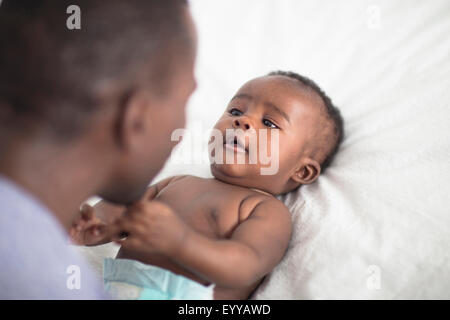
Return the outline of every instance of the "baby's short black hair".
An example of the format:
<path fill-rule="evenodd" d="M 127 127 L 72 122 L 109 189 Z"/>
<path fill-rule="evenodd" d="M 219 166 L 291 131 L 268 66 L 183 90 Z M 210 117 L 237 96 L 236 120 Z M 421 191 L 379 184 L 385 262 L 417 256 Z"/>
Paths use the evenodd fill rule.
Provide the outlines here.
<path fill-rule="evenodd" d="M 331 163 L 336 154 L 343 139 L 344 133 L 344 123 L 343 119 L 339 110 L 332 102 L 332 101 L 320 87 L 312 80 L 306 77 L 291 71 L 273 71 L 268 74 L 268 76 L 282 76 L 297 80 L 305 87 L 309 88 L 319 96 L 323 102 L 326 115 L 333 125 L 333 145 L 321 164 L 321 172 L 323 173 L 325 170 Z"/>

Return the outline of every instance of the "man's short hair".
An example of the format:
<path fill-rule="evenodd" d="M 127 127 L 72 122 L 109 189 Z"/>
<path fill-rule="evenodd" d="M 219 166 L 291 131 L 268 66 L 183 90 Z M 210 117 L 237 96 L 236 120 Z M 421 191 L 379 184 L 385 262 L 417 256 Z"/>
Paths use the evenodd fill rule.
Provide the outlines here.
<path fill-rule="evenodd" d="M 185 14 L 186 0 L 4 0 L 0 8 L 0 139 L 7 139 L 8 134 L 22 132 L 34 126 L 44 129 L 59 138 L 66 139 L 74 137 L 82 131 L 94 111 L 98 111 L 96 98 L 97 90 L 107 83 L 113 83 L 125 91 L 133 88 L 140 79 L 137 74 L 146 74 L 153 87 L 149 89 L 162 94 L 167 78 L 172 74 L 170 70 L 177 54 L 187 54 L 182 50 L 192 44 L 186 22 Z M 67 19 L 72 15 L 66 11 L 71 4 L 80 7 L 81 29 L 70 30 L 67 26 Z"/>
<path fill-rule="evenodd" d="M 321 172 L 324 172 L 325 170 L 331 163 L 336 154 L 343 139 L 344 133 L 344 122 L 339 110 L 332 102 L 332 101 L 320 87 L 312 80 L 306 77 L 291 71 L 274 71 L 267 74 L 270 76 L 282 76 L 297 80 L 302 86 L 311 90 L 320 97 L 323 103 L 326 116 L 333 126 L 332 136 L 324 138 L 326 143 L 331 143 L 331 147 L 327 148 L 329 151 L 326 155 L 321 163 Z"/>

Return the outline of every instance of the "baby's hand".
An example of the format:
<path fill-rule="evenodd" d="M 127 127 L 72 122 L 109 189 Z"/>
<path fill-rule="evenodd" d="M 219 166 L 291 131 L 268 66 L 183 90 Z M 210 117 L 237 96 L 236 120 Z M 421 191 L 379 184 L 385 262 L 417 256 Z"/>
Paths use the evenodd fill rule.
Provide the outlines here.
<path fill-rule="evenodd" d="M 84 204 L 81 208 L 79 217 L 74 222 L 69 232 L 69 234 L 73 242 L 78 245 L 84 245 L 88 246 L 101 244 L 105 242 L 106 230 L 106 224 L 96 217 L 94 212 L 94 208 L 87 204 Z"/>
<path fill-rule="evenodd" d="M 157 252 L 165 254 L 169 256 L 176 255 L 178 251 L 181 247 L 187 233 L 188 227 L 175 213 L 170 207 L 159 201 L 150 201 L 145 198 L 128 208 L 124 217 L 118 220 L 115 224 L 115 228 L 128 234 L 127 238 L 122 240 L 117 240 L 117 243 L 121 244 L 123 248 L 130 249 L 137 251 L 153 252 Z"/>

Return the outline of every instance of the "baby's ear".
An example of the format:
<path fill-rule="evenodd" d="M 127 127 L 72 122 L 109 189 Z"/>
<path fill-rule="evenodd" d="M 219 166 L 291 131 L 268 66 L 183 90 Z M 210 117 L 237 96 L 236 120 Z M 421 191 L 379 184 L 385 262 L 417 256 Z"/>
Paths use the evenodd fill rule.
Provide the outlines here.
<path fill-rule="evenodd" d="M 320 165 L 317 161 L 310 158 L 303 158 L 301 161 L 300 165 L 298 168 L 291 177 L 292 179 L 298 183 L 303 184 L 309 184 L 313 182 L 319 177 L 321 170 Z"/>

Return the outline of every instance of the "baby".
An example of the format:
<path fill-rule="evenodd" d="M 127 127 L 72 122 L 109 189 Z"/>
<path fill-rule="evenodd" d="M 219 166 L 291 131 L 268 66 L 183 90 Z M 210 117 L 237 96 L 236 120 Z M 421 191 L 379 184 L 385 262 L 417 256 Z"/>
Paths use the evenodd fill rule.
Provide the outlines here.
<path fill-rule="evenodd" d="M 229 103 L 224 113 L 214 128 L 224 136 L 223 142 L 213 153 L 220 152 L 224 159 L 239 155 L 246 159 L 245 163 L 211 162 L 211 171 L 214 178 L 206 179 L 193 176 L 177 176 L 166 179 L 150 187 L 141 201 L 127 208 L 113 205 L 103 201 L 92 208 L 86 205 L 82 209 L 82 215 L 71 230 L 71 236 L 78 244 L 93 245 L 105 243 L 115 239 L 122 245 L 116 259 L 105 260 L 104 271 L 105 282 L 111 293 L 111 285 L 123 282 L 140 288 L 139 295 L 133 298 L 182 298 L 247 299 L 266 275 L 280 262 L 287 248 L 291 234 L 291 216 L 286 206 L 275 197 L 315 181 L 328 165 L 337 151 L 343 137 L 343 122 L 339 112 L 322 90 L 313 81 L 292 72 L 277 71 L 250 81 L 243 85 Z M 258 160 L 251 164 L 250 138 L 237 134 L 230 140 L 226 134 L 231 128 L 240 132 L 253 131 L 258 137 L 262 134 L 267 136 L 268 149 L 273 150 L 273 144 L 277 144 L 277 152 L 279 167 L 274 174 L 261 174 L 261 169 L 267 165 Z M 271 130 L 277 130 L 278 141 L 272 141 Z M 126 239 L 117 240 L 120 232 L 126 232 Z M 146 217 L 135 214 L 146 211 Z M 198 293 L 203 290 L 211 295 Z M 176 290 L 185 291 L 177 295 Z M 159 281 L 165 284 L 155 285 Z"/>

